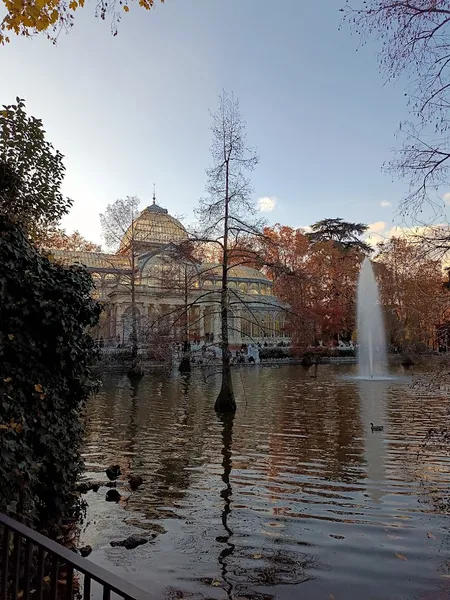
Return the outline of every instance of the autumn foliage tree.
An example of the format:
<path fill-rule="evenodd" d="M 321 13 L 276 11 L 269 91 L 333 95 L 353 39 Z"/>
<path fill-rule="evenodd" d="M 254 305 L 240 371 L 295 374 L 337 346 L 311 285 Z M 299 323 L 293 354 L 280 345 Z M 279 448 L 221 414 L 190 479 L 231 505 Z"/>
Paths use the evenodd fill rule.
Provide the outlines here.
<path fill-rule="evenodd" d="M 10 42 L 10 34 L 29 37 L 37 34 L 44 33 L 48 39 L 55 43 L 60 32 L 69 30 L 74 25 L 76 12 L 87 5 L 92 7 L 94 5 L 84 0 L 39 0 L 35 1 L 27 0 L 23 1 L 17 0 L 2 0 L 6 13 L 0 24 L 0 45 Z M 106 0 L 99 0 L 95 5 L 95 16 L 101 19 L 110 21 L 112 34 L 116 35 L 118 31 L 118 24 L 123 13 L 129 12 L 131 5 L 135 4 L 146 10 L 150 10 L 156 4 L 156 0 Z M 164 4 L 164 0 L 159 1 Z"/>
<path fill-rule="evenodd" d="M 448 292 L 444 290 L 443 282 L 442 263 L 438 260 L 432 260 L 425 255 L 421 246 L 406 238 L 394 238 L 380 245 L 380 251 L 377 257 L 377 272 L 381 290 L 381 300 L 385 309 L 390 342 L 405 352 L 420 350 L 432 347 L 435 338 L 437 326 L 441 323 L 448 308 Z"/>
<path fill-rule="evenodd" d="M 101 252 L 101 246 L 87 240 L 77 231 L 75 231 L 71 234 L 67 234 L 63 229 L 54 227 L 38 233 L 35 243 L 37 246 L 45 250 L 60 250 L 69 251 L 92 252 Z"/>
<path fill-rule="evenodd" d="M 271 244 L 266 246 L 264 260 L 267 265 L 267 273 L 275 282 L 275 293 L 290 306 L 289 321 L 292 332 L 294 344 L 300 352 L 319 340 L 324 341 L 340 337 L 349 339 L 355 326 L 355 308 L 356 285 L 360 264 L 364 254 L 356 247 L 344 248 L 333 241 L 314 241 L 302 230 L 276 224 L 274 227 L 264 229 L 265 236 L 271 240 Z"/>

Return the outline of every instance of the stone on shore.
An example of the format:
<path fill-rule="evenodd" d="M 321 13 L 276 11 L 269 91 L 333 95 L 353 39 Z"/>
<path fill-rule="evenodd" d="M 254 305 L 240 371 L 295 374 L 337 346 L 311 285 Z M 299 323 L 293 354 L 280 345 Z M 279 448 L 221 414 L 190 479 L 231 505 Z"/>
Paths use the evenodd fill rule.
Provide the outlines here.
<path fill-rule="evenodd" d="M 127 549 L 133 549 L 141 545 L 143 545 L 149 542 L 149 539 L 135 535 L 132 535 L 127 538 L 123 540 L 119 541 L 111 541 L 110 544 L 113 547 L 124 547 Z"/>
<path fill-rule="evenodd" d="M 121 497 L 121 494 L 115 489 L 110 489 L 106 494 L 106 498 L 105 496 L 106 501 L 111 502 L 116 502 L 120 501 Z"/>

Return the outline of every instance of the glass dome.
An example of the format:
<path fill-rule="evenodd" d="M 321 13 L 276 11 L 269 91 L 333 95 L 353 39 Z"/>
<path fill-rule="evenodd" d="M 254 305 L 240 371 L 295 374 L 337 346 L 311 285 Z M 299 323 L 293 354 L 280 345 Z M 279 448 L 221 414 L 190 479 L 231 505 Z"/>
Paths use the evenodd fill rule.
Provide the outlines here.
<path fill-rule="evenodd" d="M 122 239 L 119 252 L 126 252 L 130 245 L 133 236 L 134 234 L 134 241 L 138 251 L 143 251 L 152 249 L 156 247 L 170 243 L 178 243 L 187 239 L 188 235 L 182 224 L 175 218 L 170 215 L 166 209 L 154 203 L 143 210 L 134 222 L 132 227 L 129 228 Z"/>

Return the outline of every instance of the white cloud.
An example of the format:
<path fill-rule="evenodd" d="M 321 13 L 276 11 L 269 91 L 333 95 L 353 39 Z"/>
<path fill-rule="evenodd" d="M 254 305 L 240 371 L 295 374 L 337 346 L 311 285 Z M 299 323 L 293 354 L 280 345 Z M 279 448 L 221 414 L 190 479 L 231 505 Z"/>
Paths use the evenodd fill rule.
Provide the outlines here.
<path fill-rule="evenodd" d="M 261 212 L 271 212 L 275 209 L 277 202 L 278 198 L 271 196 L 273 197 L 263 197 L 259 198 L 258 203 L 258 207 Z"/>
<path fill-rule="evenodd" d="M 397 226 L 388 227 L 387 222 L 379 221 L 368 225 L 368 229 L 365 235 L 365 241 L 371 246 L 375 248 L 381 242 L 389 239 L 392 237 L 407 237 L 420 236 L 424 234 L 430 235 L 434 227 L 426 226 L 405 227 Z"/>
<path fill-rule="evenodd" d="M 379 234 L 386 229 L 387 224 L 383 221 L 378 221 L 373 223 L 369 224 L 367 232 L 368 234 L 377 233 Z"/>
<path fill-rule="evenodd" d="M 368 225 L 368 229 L 365 235 L 365 241 L 371 246 L 376 247 L 378 243 L 387 237 L 387 223 L 383 221 L 378 221 Z"/>
<path fill-rule="evenodd" d="M 391 203 L 388 201 L 384 200 L 380 202 L 380 206 L 384 208 L 391 206 Z"/>
<path fill-rule="evenodd" d="M 450 205 L 450 192 L 448 192 L 444 194 L 443 197 L 442 197 L 445 203 L 445 204 Z"/>

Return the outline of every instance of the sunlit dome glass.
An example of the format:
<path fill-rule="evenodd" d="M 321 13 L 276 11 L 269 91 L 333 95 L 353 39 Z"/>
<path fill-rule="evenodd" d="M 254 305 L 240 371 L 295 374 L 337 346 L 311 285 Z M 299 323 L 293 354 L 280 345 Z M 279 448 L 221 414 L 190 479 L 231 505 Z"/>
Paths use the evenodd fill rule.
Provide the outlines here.
<path fill-rule="evenodd" d="M 140 243 L 143 247 L 147 246 L 163 245 L 171 242 L 176 243 L 187 239 L 187 232 L 180 222 L 175 218 L 170 215 L 166 209 L 154 203 L 145 209 L 133 223 L 134 234 L 130 226 L 122 240 L 120 249 L 124 250 L 129 247 L 133 235 L 135 243 Z"/>

